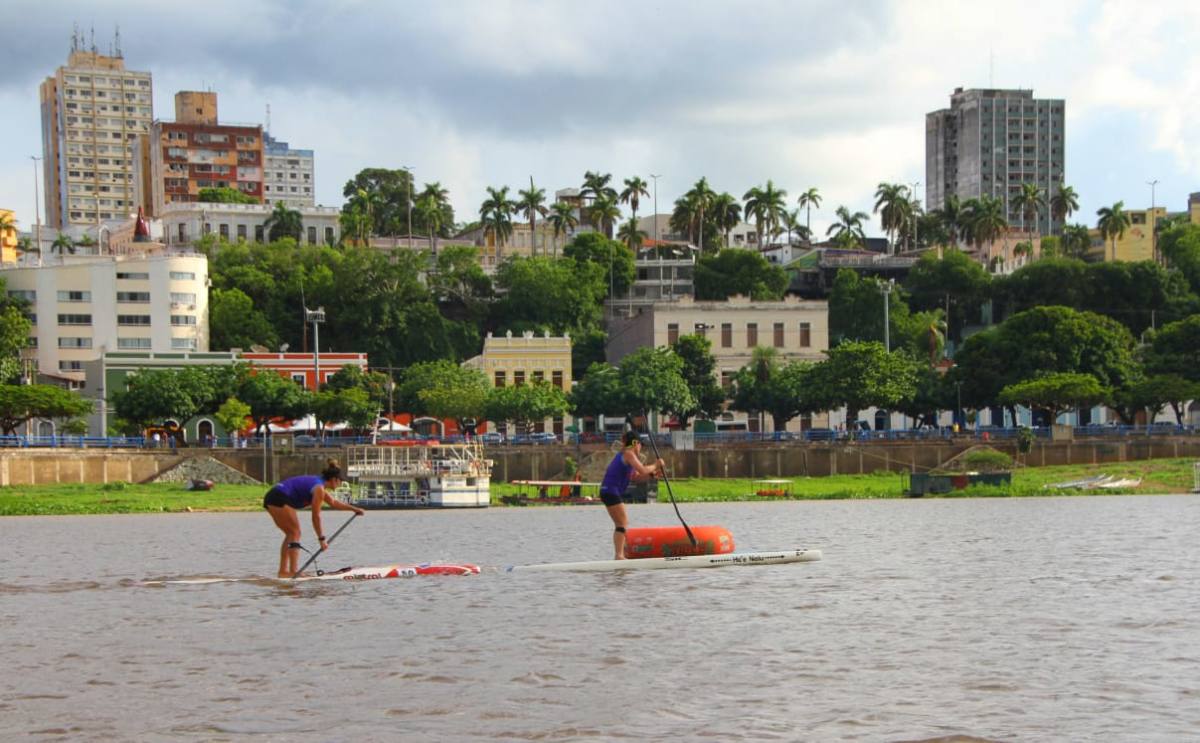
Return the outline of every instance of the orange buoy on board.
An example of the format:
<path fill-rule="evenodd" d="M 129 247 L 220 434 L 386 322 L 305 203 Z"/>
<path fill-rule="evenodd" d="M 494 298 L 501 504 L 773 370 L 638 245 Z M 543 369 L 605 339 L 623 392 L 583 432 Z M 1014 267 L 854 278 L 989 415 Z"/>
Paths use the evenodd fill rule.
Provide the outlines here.
<path fill-rule="evenodd" d="M 721 554 L 733 552 L 735 547 L 733 538 L 729 531 L 719 526 L 691 526 L 690 528 L 698 543 L 693 547 L 683 526 L 662 526 L 660 527 L 632 527 L 627 529 L 625 552 L 625 558 L 655 558 L 694 555 Z"/>

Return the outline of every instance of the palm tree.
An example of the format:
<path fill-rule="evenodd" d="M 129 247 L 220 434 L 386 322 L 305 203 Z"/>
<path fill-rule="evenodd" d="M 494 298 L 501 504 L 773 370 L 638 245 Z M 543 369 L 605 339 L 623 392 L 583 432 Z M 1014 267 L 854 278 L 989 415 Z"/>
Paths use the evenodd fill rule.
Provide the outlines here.
<path fill-rule="evenodd" d="M 964 206 L 956 194 L 946 196 L 942 206 L 931 213 L 936 215 L 952 238 L 955 247 L 957 247 L 960 237 L 964 237 L 967 230 L 967 226 L 964 221 L 965 213 Z"/>
<path fill-rule="evenodd" d="M 770 179 L 764 187 L 754 187 L 747 191 L 743 198 L 745 202 L 744 212 L 748 217 L 753 215 L 756 225 L 756 231 L 759 249 L 764 248 L 763 237 L 765 227 L 767 232 L 774 232 L 781 221 L 781 216 L 785 211 L 786 190 L 776 188 Z"/>
<path fill-rule="evenodd" d="M 851 213 L 846 206 L 839 206 L 836 210 L 837 221 L 827 229 L 827 236 L 832 235 L 834 240 L 847 241 L 860 245 L 865 245 L 865 234 L 863 230 L 863 223 L 871 217 L 862 211 Z"/>
<path fill-rule="evenodd" d="M 978 199 L 971 199 L 964 205 L 965 217 L 971 242 L 979 247 L 986 243 L 991 243 L 1003 235 L 1007 234 L 1008 224 L 1005 214 L 1004 202 L 999 198 L 984 195 Z M 1007 261 L 1007 242 L 1004 247 L 1003 261 Z"/>
<path fill-rule="evenodd" d="M 632 213 L 632 218 L 636 220 L 640 199 L 643 197 L 649 198 L 648 184 L 644 180 L 636 176 L 624 180 L 625 188 L 620 194 L 619 201 L 630 205 Z"/>
<path fill-rule="evenodd" d="M 544 206 L 545 198 L 545 190 L 536 188 L 531 175 L 529 189 L 519 191 L 515 205 L 524 215 L 530 224 L 531 242 L 531 255 L 536 255 L 536 220 L 538 215 L 546 216 L 548 209 Z"/>
<path fill-rule="evenodd" d="M 947 330 L 947 321 L 942 317 L 940 309 L 934 312 L 930 322 L 925 331 L 928 339 L 930 354 L 930 362 L 932 368 L 943 355 Z"/>
<path fill-rule="evenodd" d="M 357 244 L 366 245 L 372 230 L 371 219 L 358 204 L 349 203 L 338 219 L 341 224 L 343 235 L 351 235 Z"/>
<path fill-rule="evenodd" d="M 272 213 L 264 223 L 264 230 L 268 236 L 268 240 L 273 241 L 286 237 L 290 237 L 299 243 L 303 227 L 302 217 L 299 211 L 290 208 L 283 202 L 277 202 Z"/>
<path fill-rule="evenodd" d="M 612 240 L 614 224 L 621 215 L 616 196 L 601 192 L 594 200 L 588 211 L 589 216 L 593 222 L 608 238 Z"/>
<path fill-rule="evenodd" d="M 71 254 L 76 254 L 76 245 L 70 236 L 64 233 L 60 233 L 51 244 L 51 256 L 56 250 L 61 256 L 68 252 Z"/>
<path fill-rule="evenodd" d="M 1012 205 L 1022 213 L 1023 222 L 1022 227 L 1023 231 L 1030 234 L 1037 228 L 1037 220 L 1039 213 L 1047 207 L 1045 197 L 1041 188 L 1033 183 L 1023 183 L 1019 192 L 1012 199 Z M 1033 230 L 1028 224 L 1033 221 Z"/>
<path fill-rule="evenodd" d="M 636 257 L 637 249 L 641 247 L 647 236 L 645 232 L 638 229 L 638 224 L 635 218 L 632 218 L 622 225 L 617 237 L 631 249 Z"/>
<path fill-rule="evenodd" d="M 1078 196 L 1073 188 L 1060 182 L 1057 189 L 1050 200 L 1050 207 L 1052 218 L 1056 221 L 1064 221 L 1079 209 Z"/>
<path fill-rule="evenodd" d="M 1061 237 L 1064 256 L 1084 259 L 1091 250 L 1091 237 L 1089 228 L 1085 225 L 1078 224 L 1064 226 Z"/>
<path fill-rule="evenodd" d="M 436 238 L 442 227 L 443 214 L 442 207 L 433 195 L 422 193 L 416 201 L 415 207 L 428 228 L 428 237 L 432 256 L 437 257 Z"/>
<path fill-rule="evenodd" d="M 1124 209 L 1123 201 L 1118 201 L 1111 207 L 1104 207 L 1098 210 L 1097 214 L 1099 218 L 1097 227 L 1100 232 L 1102 239 L 1112 238 L 1112 260 L 1117 260 L 1116 247 L 1117 240 L 1123 237 L 1131 222 L 1129 215 Z"/>
<path fill-rule="evenodd" d="M 670 229 L 677 233 L 683 233 L 687 235 L 687 240 L 690 244 L 695 242 L 695 229 L 697 217 L 699 210 L 694 200 L 687 195 L 679 197 L 674 203 L 673 210 L 670 220 Z"/>
<path fill-rule="evenodd" d="M 702 255 L 704 250 L 704 234 L 706 226 L 706 211 L 711 215 L 713 203 L 717 194 L 712 190 L 705 177 L 701 177 L 687 195 L 698 212 L 698 247 Z"/>
<path fill-rule="evenodd" d="M 787 244 L 790 247 L 792 243 L 792 233 L 798 233 L 803 237 L 807 231 L 807 227 L 803 224 L 799 224 L 799 208 L 791 211 L 784 211 L 781 218 L 781 224 L 785 229 L 788 237 Z"/>
<path fill-rule="evenodd" d="M 799 195 L 798 202 L 799 207 L 806 209 L 806 226 L 811 236 L 811 210 L 814 206 L 819 208 L 821 204 L 822 198 L 817 187 L 811 187 Z"/>
<path fill-rule="evenodd" d="M 437 238 L 445 226 L 445 222 L 448 203 L 448 190 L 441 186 L 440 182 L 425 183 L 423 191 L 418 195 L 418 199 L 426 201 L 430 206 L 429 208 L 436 207 L 438 214 L 434 222 L 427 221 L 426 225 L 430 234 L 432 254 L 437 255 Z"/>
<path fill-rule="evenodd" d="M 485 239 L 489 234 L 494 238 L 497 250 L 497 261 L 503 257 L 503 247 L 512 233 L 512 225 L 511 218 L 516 206 L 508 197 L 509 187 L 505 186 L 498 189 L 491 187 L 487 187 L 488 196 L 480 206 L 479 213 L 484 232 Z"/>
<path fill-rule="evenodd" d="M 730 247 L 730 231 L 740 223 L 742 215 L 741 206 L 736 197 L 726 191 L 715 196 L 710 206 L 711 217 L 714 225 L 724 236 L 725 247 Z"/>
<path fill-rule="evenodd" d="M 910 205 L 907 186 L 896 184 L 880 183 L 875 193 L 876 199 L 874 211 L 880 214 L 881 224 L 888 235 L 888 240 L 893 252 L 898 252 L 894 246 L 894 235 L 901 230 L 908 218 L 907 210 Z"/>
<path fill-rule="evenodd" d="M 558 201 L 551 205 L 547 219 L 553 227 L 553 236 L 554 254 L 557 258 L 557 238 L 561 235 L 567 234 L 578 226 L 579 222 L 574 208 L 569 202 Z"/>
<path fill-rule="evenodd" d="M 27 236 L 18 238 L 16 250 L 21 255 L 32 253 L 38 253 L 40 262 L 40 248 L 35 245 L 33 239 Z"/>

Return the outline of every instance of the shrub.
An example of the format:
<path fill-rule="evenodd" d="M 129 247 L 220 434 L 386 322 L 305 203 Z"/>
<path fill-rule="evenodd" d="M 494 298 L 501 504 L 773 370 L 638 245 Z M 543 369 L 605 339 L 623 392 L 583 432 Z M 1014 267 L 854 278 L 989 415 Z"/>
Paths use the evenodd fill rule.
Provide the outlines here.
<path fill-rule="evenodd" d="M 992 472 L 1010 469 L 1012 465 L 1012 458 L 1004 452 L 992 449 L 974 451 L 967 453 L 963 460 L 965 467 L 969 470 L 983 472 Z"/>

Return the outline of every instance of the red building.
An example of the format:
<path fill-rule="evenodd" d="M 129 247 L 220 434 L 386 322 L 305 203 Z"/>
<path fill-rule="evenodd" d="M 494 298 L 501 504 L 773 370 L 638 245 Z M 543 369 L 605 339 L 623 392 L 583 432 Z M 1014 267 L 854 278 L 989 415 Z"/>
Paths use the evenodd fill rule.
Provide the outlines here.
<path fill-rule="evenodd" d="M 324 384 L 345 365 L 357 366 L 364 372 L 368 371 L 368 355 L 364 353 L 338 353 L 324 352 L 316 356 L 312 353 L 293 353 L 255 352 L 242 352 L 241 358 L 257 369 L 271 369 L 285 378 L 292 379 L 308 390 L 314 390 L 319 366 L 320 383 Z"/>

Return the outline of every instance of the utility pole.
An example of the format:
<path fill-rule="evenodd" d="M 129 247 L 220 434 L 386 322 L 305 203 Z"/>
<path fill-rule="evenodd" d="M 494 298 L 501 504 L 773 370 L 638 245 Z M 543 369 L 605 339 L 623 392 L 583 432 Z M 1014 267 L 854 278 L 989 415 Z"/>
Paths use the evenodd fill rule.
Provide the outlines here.
<path fill-rule="evenodd" d="M 410 166 L 401 166 L 408 174 L 407 197 L 407 214 L 408 248 L 412 250 L 412 218 L 413 196 L 413 187 L 414 183 L 412 174 L 412 170 Z"/>
<path fill-rule="evenodd" d="M 664 264 L 662 252 L 662 246 L 658 244 L 660 237 L 658 229 L 657 188 L 657 180 L 662 174 L 650 174 L 653 182 L 653 204 L 654 212 L 653 223 L 655 247 L 658 254 L 660 271 L 659 275 L 660 283 L 660 291 L 659 300 L 663 299 L 664 289 Z"/>
<path fill-rule="evenodd" d="M 1159 261 L 1159 256 L 1157 250 L 1157 221 L 1155 197 L 1155 188 L 1159 180 L 1156 179 L 1146 182 L 1151 187 L 1152 197 L 1152 202 L 1149 222 L 1151 226 L 1152 258 L 1157 264 Z"/>
<path fill-rule="evenodd" d="M 913 214 L 913 220 L 912 243 L 910 249 L 915 249 L 919 248 L 918 232 L 919 228 L 919 215 L 915 209 L 919 209 L 919 203 L 916 198 L 916 190 L 921 182 L 912 182 L 910 185 L 910 200 L 915 208 Z"/>
<path fill-rule="evenodd" d="M 884 299 L 884 328 L 883 330 L 885 349 L 890 354 L 890 324 L 889 315 L 890 295 L 894 288 L 895 282 L 894 278 L 880 284 L 879 289 Z"/>
<path fill-rule="evenodd" d="M 43 158 L 31 155 L 31 160 L 33 161 L 34 173 L 35 207 L 35 236 L 36 246 L 38 250 L 38 262 L 41 263 L 42 249 L 39 196 L 38 187 L 38 164 Z"/>
<path fill-rule="evenodd" d="M 315 310 L 309 310 L 305 309 L 307 322 L 312 323 L 314 340 L 314 371 L 315 375 L 314 380 L 313 392 L 318 392 L 320 388 L 319 336 L 319 323 L 325 322 L 325 313 L 323 307 L 319 307 Z"/>

